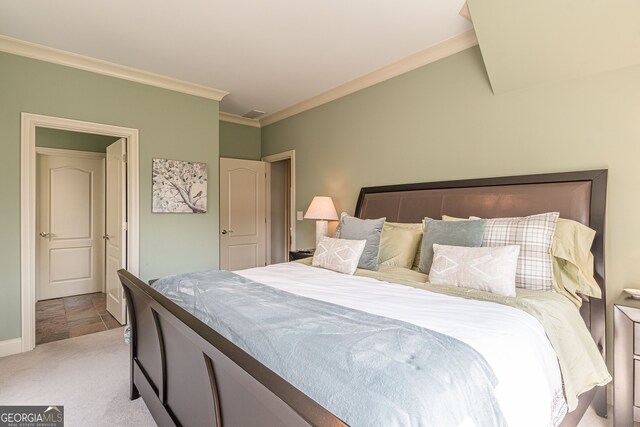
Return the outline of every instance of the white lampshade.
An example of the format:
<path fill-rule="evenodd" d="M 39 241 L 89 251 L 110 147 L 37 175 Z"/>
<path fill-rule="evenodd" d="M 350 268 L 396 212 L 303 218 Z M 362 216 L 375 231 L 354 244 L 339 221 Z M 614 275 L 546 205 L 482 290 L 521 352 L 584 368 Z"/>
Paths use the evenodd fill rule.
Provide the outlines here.
<path fill-rule="evenodd" d="M 337 220 L 339 219 L 334 205 L 332 201 L 331 197 L 325 196 L 315 196 L 312 201 L 307 211 L 304 216 L 305 219 L 332 220 Z"/>

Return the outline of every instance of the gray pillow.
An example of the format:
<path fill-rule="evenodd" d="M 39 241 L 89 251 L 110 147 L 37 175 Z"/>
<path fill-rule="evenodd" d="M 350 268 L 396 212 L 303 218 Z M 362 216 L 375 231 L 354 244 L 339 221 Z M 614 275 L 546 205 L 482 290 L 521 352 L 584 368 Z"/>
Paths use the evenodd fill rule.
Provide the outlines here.
<path fill-rule="evenodd" d="M 341 239 L 358 240 L 366 240 L 366 244 L 358 264 L 358 268 L 376 271 L 378 270 L 378 260 L 380 241 L 383 226 L 386 218 L 382 218 L 373 220 L 369 219 L 365 220 L 342 214 L 340 222 L 340 231 L 339 236 Z"/>
<path fill-rule="evenodd" d="M 435 220 L 427 217 L 424 220 L 425 229 L 422 242 L 419 269 L 422 273 L 429 274 L 433 260 L 433 244 L 470 247 L 481 247 L 483 240 L 486 220 L 450 221 Z"/>

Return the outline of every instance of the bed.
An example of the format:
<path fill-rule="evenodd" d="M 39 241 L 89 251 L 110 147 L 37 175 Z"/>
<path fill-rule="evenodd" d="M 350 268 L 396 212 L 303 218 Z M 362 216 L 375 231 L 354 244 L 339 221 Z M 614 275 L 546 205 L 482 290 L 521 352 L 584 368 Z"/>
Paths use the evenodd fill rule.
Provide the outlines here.
<path fill-rule="evenodd" d="M 158 425 L 217 426 L 346 425 L 345 420 L 357 419 L 358 408 L 375 411 L 375 405 L 368 409 L 366 399 L 345 405 L 345 399 L 326 400 L 316 389 L 309 390 L 283 372 L 270 357 L 269 344 L 257 345 L 234 336 L 233 331 L 216 330 L 207 325 L 215 321 L 215 310 L 202 308 L 194 301 L 182 305 L 175 302 L 188 297 L 188 291 L 178 298 L 165 288 L 162 293 L 122 269 L 119 275 L 125 291 L 132 330 L 131 351 L 131 399 L 142 397 Z M 592 247 L 595 265 L 595 278 L 602 291 L 602 299 L 584 298 L 580 314 L 600 353 L 604 358 L 605 329 L 604 224 L 607 170 L 590 171 L 362 188 L 357 204 L 355 215 L 361 218 L 387 217 L 387 221 L 406 223 L 420 222 L 425 216 L 440 218 L 443 214 L 465 218 L 473 215 L 487 217 L 523 216 L 550 211 L 560 212 L 560 216 L 587 225 L 597 232 Z M 312 268 L 297 262 L 239 273 L 244 286 L 252 287 L 252 294 L 280 292 L 294 293 L 300 316 L 318 312 L 318 301 L 333 310 L 343 306 L 392 320 L 381 329 L 406 330 L 406 323 L 427 327 L 431 330 L 449 331 L 447 322 L 433 322 L 417 308 L 398 309 L 404 300 L 419 301 L 427 295 L 419 286 L 411 287 L 360 276 L 352 279 L 351 285 L 368 290 L 368 297 L 387 300 L 385 308 L 372 299 L 365 308 L 367 298 L 351 298 L 346 294 L 349 284 L 340 282 L 334 287 L 321 285 L 332 282 L 340 274 L 326 271 L 311 274 Z M 516 397 L 531 395 L 531 390 L 553 394 L 554 387 L 536 384 L 536 377 L 525 367 L 509 366 L 501 381 L 514 375 L 518 383 L 497 391 L 496 401 L 511 399 L 522 408 L 541 404 Z M 560 412 L 562 422 L 550 421 L 542 425 L 576 426 L 590 404 L 600 416 L 606 416 L 606 388 L 597 386 L 581 391 L 569 413 Z M 443 307 L 464 314 L 463 298 L 433 293 L 435 300 L 425 301 L 424 307 Z M 539 324 L 534 320 L 527 328 L 540 335 L 540 358 L 549 361 L 541 347 L 550 347 Z M 474 341 L 476 334 L 464 329 L 456 336 L 465 344 L 482 347 Z M 514 316 L 514 322 L 531 322 L 531 318 L 504 306 L 505 316 Z M 421 423 L 411 418 L 411 410 L 394 419 L 398 425 Z M 491 302 L 470 300 L 481 311 L 497 305 Z M 489 425 L 513 424 L 513 416 L 505 409 L 505 418 Z M 309 283 L 304 292 L 298 290 L 294 280 L 304 280 Z M 489 360 L 500 355 L 485 349 L 480 352 Z M 260 319 L 260 301 L 256 300 L 252 309 Z M 213 305 L 221 295 L 211 293 L 210 300 Z M 373 420 L 385 418 L 386 413 L 376 414 Z M 269 290 L 257 286 L 270 281 Z M 362 342 L 376 342 L 374 334 Z M 530 348 L 521 355 L 539 353 Z M 277 328 L 267 329 L 270 334 L 277 334 Z M 517 340 L 518 332 L 513 330 L 511 337 Z M 295 371 L 304 375 L 303 367 Z"/>

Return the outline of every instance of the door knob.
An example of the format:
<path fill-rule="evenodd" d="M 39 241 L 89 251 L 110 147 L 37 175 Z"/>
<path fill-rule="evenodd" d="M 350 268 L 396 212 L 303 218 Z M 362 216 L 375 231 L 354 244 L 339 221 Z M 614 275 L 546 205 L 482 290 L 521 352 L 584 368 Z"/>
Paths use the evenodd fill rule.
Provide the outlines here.
<path fill-rule="evenodd" d="M 111 236 L 110 237 L 107 233 L 107 235 L 103 235 L 102 238 L 105 240 L 109 240 Z"/>
<path fill-rule="evenodd" d="M 222 232 L 223 235 L 225 235 L 229 233 L 231 233 L 234 231 L 230 230 L 223 229 Z"/>
<path fill-rule="evenodd" d="M 53 236 L 53 234 L 48 232 L 40 232 L 39 235 L 44 238 L 48 238 Z"/>

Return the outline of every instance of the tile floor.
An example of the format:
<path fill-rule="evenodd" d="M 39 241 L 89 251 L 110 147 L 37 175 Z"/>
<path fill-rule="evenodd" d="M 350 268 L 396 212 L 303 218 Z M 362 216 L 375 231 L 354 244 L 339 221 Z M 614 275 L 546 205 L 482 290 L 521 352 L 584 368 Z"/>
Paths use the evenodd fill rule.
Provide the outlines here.
<path fill-rule="evenodd" d="M 36 302 L 36 345 L 116 328 L 121 326 L 106 310 L 106 297 L 104 293 L 95 293 L 61 298 Z"/>

